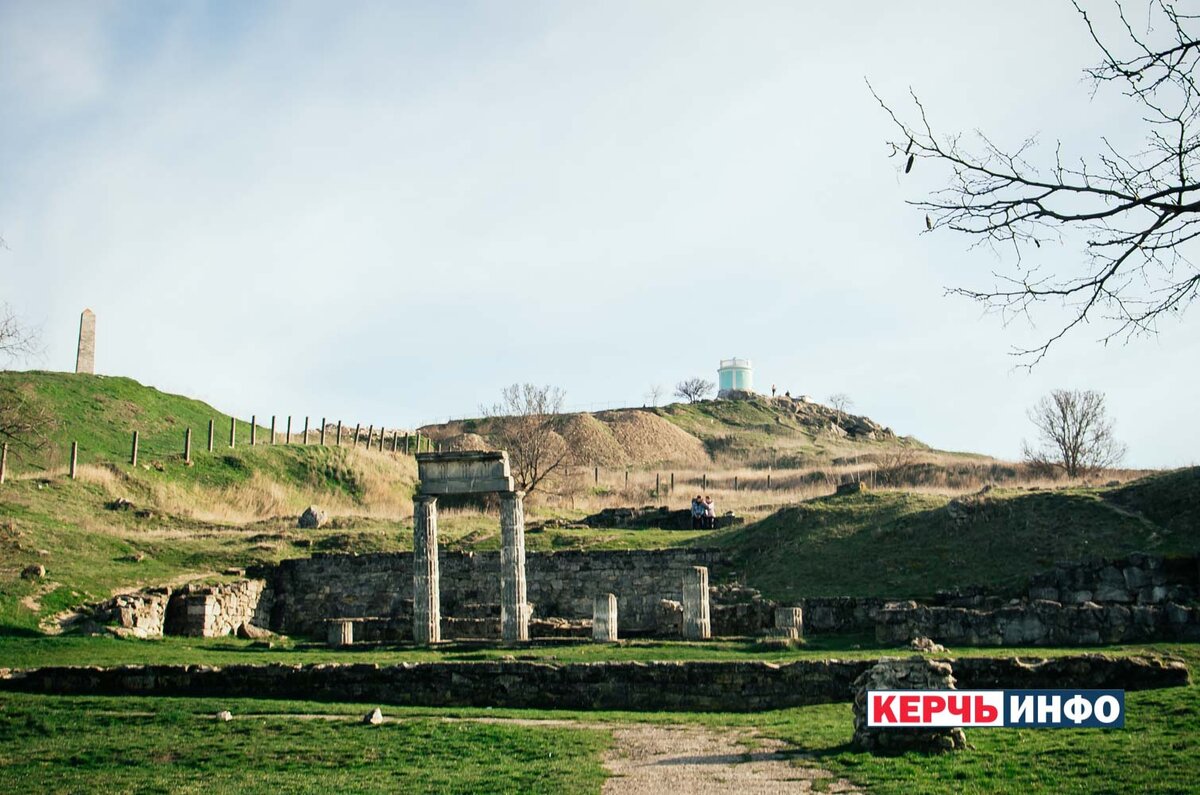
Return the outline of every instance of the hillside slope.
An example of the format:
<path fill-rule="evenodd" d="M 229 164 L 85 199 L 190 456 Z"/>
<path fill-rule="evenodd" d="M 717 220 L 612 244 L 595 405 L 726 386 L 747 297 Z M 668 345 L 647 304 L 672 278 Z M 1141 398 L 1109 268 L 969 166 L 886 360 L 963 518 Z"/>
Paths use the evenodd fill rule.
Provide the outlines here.
<path fill-rule="evenodd" d="M 912 598 L 932 595 L 936 590 L 975 585 L 1015 589 L 1030 575 L 1063 560 L 1077 560 L 1085 556 L 1118 557 L 1136 551 L 1160 554 L 1194 553 L 1200 550 L 1200 467 L 1148 477 L 1122 488 L 1044 491 L 1000 490 L 954 500 L 943 496 L 897 492 L 879 492 L 821 498 L 783 509 L 763 520 L 720 536 L 716 543 L 728 550 L 748 583 L 777 598 L 848 595 Z"/>
<path fill-rule="evenodd" d="M 735 398 L 649 408 L 633 408 L 563 415 L 560 435 L 574 447 L 580 463 L 591 466 L 640 468 L 669 465 L 688 467 L 713 465 L 798 467 L 875 458 L 899 449 L 928 450 L 926 446 L 910 438 L 903 438 L 869 418 L 839 412 L 819 404 L 784 397 L 772 398 L 741 392 Z M 474 449 L 491 444 L 505 417 L 470 419 L 423 427 L 421 431 L 449 448 Z"/>
<path fill-rule="evenodd" d="M 39 615 L 106 596 L 116 587 L 158 583 L 187 574 L 216 574 L 226 567 L 303 554 L 346 528 L 392 528 L 410 512 L 417 469 L 411 456 L 344 446 L 266 444 L 268 432 L 261 429 L 258 446 L 249 447 L 249 424 L 238 422 L 238 446 L 228 448 L 229 416 L 200 401 L 160 392 L 129 379 L 57 373 L 1 372 L 0 398 L 18 396 L 32 415 L 40 416 L 45 443 L 34 449 L 11 446 L 9 480 L 0 487 L 0 626 L 32 627 Z M 334 519 L 327 531 L 294 535 L 297 516 L 311 503 L 320 506 Z M 65 477 L 70 440 L 79 441 L 79 471 L 76 481 Z M 46 567 L 48 579 L 35 582 L 20 579 L 21 570 L 33 564 Z M 129 465 L 130 435 L 135 428 L 141 436 L 138 467 Z M 192 427 L 192 463 L 183 459 L 183 434 Z M 213 453 L 207 451 L 207 426 L 212 418 L 218 430 Z M 371 544 L 387 543 L 389 538 L 377 530 Z"/>

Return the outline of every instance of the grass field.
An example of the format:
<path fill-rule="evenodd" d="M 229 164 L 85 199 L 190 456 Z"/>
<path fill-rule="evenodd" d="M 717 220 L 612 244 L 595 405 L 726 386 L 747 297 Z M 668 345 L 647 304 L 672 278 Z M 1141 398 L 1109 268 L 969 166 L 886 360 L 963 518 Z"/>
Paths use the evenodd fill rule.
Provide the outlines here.
<path fill-rule="evenodd" d="M 338 662 L 392 664 L 419 661 L 466 662 L 507 659 L 556 662 L 713 660 L 781 662 L 804 659 L 863 659 L 912 654 L 907 649 L 880 645 L 867 635 L 814 636 L 798 648 L 787 649 L 765 646 L 752 639 L 716 639 L 706 642 L 655 640 L 628 640 L 613 644 L 599 644 L 584 640 L 537 641 L 514 648 L 486 642 L 449 642 L 432 649 L 403 644 L 358 645 L 347 649 L 333 649 L 324 644 L 277 640 L 272 648 L 234 637 L 216 638 L 165 637 L 153 640 L 124 639 L 107 636 L 0 635 L 0 667 L 23 668 L 57 665 L 190 664 L 309 664 Z M 1188 659 L 1199 653 L 1195 644 L 1154 643 L 1085 647 L 952 647 L 943 653 L 924 655 L 937 658 L 960 656 L 1005 656 L 1044 657 L 1097 652 L 1120 655 L 1141 654 L 1171 655 Z"/>
<path fill-rule="evenodd" d="M 604 776 L 599 757 L 610 741 L 606 724 L 638 722 L 696 724 L 742 731 L 752 747 L 754 736 L 782 739 L 795 765 L 817 765 L 877 793 L 1184 793 L 1198 790 L 1193 774 L 1200 762 L 1200 689 L 1189 687 L 1127 693 L 1127 727 L 1119 730 L 968 730 L 969 750 L 941 757 L 875 757 L 851 749 L 852 719 L 850 704 L 834 704 L 749 714 L 701 713 L 617 713 L 511 710 L 385 708 L 385 714 L 398 720 L 373 729 L 355 721 L 365 710 L 362 704 L 224 699 L 65 697 L 0 694 L 0 790 L 25 791 L 34 780 L 44 792 L 210 791 L 598 792 Z M 577 720 L 588 726 L 570 728 L 446 721 L 472 717 Z M 212 716 L 220 708 L 239 716 L 231 723 L 216 723 Z M 298 719 L 307 714 L 348 716 L 346 721 Z"/>

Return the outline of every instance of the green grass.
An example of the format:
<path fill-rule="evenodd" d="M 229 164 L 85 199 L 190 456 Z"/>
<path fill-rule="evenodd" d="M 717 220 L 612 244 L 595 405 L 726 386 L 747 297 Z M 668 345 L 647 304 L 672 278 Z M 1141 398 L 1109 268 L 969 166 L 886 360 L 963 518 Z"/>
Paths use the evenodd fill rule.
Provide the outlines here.
<path fill-rule="evenodd" d="M 0 695 L 0 789 L 12 792 L 39 781 L 38 792 L 212 791 L 513 791 L 596 792 L 604 778 L 599 758 L 611 741 L 605 725 L 616 722 L 698 725 L 781 739 L 796 766 L 819 766 L 875 793 L 1176 793 L 1197 791 L 1194 774 L 1200 763 L 1200 688 L 1188 687 L 1127 693 L 1126 728 L 1118 730 L 967 729 L 971 749 L 947 756 L 874 757 L 851 748 L 852 709 L 845 703 L 745 714 L 715 713 L 639 713 L 385 707 L 384 712 L 393 721 L 371 729 L 352 720 L 366 711 L 363 704 L 268 700 Z M 445 720 L 476 717 L 573 720 L 594 724 L 588 728 L 482 724 Z M 227 708 L 237 717 L 230 723 L 216 723 L 211 715 Z M 307 720 L 287 716 L 344 715 L 348 720 Z"/>
<path fill-rule="evenodd" d="M 877 492 L 817 499 L 783 509 L 759 522 L 718 535 L 713 542 L 728 551 L 749 584 L 778 599 L 794 599 L 806 596 L 852 595 L 909 598 L 930 597 L 936 590 L 977 584 L 1018 591 L 1030 574 L 1091 554 L 1115 558 L 1135 551 L 1164 554 L 1194 552 L 1200 548 L 1200 525 L 1184 506 L 1200 505 L 1199 468 L 1145 478 L 1144 493 L 1168 492 L 1177 507 L 1146 510 L 1163 524 L 1157 524 L 1138 511 L 1132 498 L 1123 507 L 1108 500 L 1127 491 L 1088 489 L 1049 491 L 995 491 L 973 499 L 974 506 L 961 522 L 946 509 L 947 497 L 903 492 Z M 1143 503 L 1156 506 L 1155 498 Z"/>
<path fill-rule="evenodd" d="M 106 636 L 25 636 L 0 634 L 0 667 L 23 668 L 64 665 L 187 664 L 310 664 L 338 662 L 392 664 L 407 662 L 470 662 L 509 659 L 567 663 L 606 661 L 681 661 L 685 660 L 782 662 L 810 659 L 863 659 L 912 654 L 906 649 L 880 645 L 867 635 L 811 636 L 805 645 L 791 650 L 765 646 L 752 639 L 721 639 L 704 642 L 637 639 L 602 645 L 585 640 L 546 640 L 523 644 L 518 648 L 483 642 L 449 642 L 432 649 L 397 643 L 360 645 L 345 649 L 332 649 L 323 644 L 289 639 L 275 639 L 273 649 L 234 637 L 216 638 L 170 637 L 150 640 L 124 639 Z M 954 647 L 930 657 L 1001 656 L 1045 657 L 1097 652 L 1116 655 L 1149 654 L 1190 658 L 1200 655 L 1200 647 L 1194 644 L 1160 643 L 1085 647 L 1032 647 L 1026 648 Z"/>
<path fill-rule="evenodd" d="M 50 698 L 12 694 L 0 697 L 0 790 L 57 793 L 105 793 L 167 791 L 178 793 L 240 792 L 245 793 L 407 792 L 422 793 L 495 792 L 598 792 L 605 777 L 599 758 L 612 736 L 603 730 L 461 722 L 415 717 L 371 727 L 352 720 L 306 720 L 274 715 L 245 717 L 245 705 L 234 700 L 219 705 L 195 700 L 99 699 Z M 238 720 L 218 723 L 211 715 L 221 707 L 237 711 Z"/>

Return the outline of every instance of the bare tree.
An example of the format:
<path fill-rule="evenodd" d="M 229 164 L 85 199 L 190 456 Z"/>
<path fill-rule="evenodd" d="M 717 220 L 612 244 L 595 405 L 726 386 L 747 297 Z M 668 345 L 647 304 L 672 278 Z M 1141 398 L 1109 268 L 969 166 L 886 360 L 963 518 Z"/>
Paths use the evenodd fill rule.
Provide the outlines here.
<path fill-rule="evenodd" d="M 882 485 L 895 486 L 903 485 L 905 478 L 919 461 L 917 450 L 908 446 L 897 445 L 880 454 L 877 458 L 876 472 L 877 482 Z"/>
<path fill-rule="evenodd" d="M 839 416 L 839 420 L 853 405 L 853 400 L 845 393 L 840 392 L 829 396 L 828 401 L 831 407 L 835 409 Z"/>
<path fill-rule="evenodd" d="M 1107 417 L 1104 394 L 1091 390 L 1064 390 L 1060 389 L 1041 399 L 1027 414 L 1039 432 L 1039 441 L 1036 447 L 1023 442 L 1025 460 L 1036 466 L 1061 469 L 1070 478 L 1086 476 L 1119 463 L 1126 451 L 1126 447 L 1115 439 L 1113 432 L 1113 422 Z"/>
<path fill-rule="evenodd" d="M 681 398 L 686 399 L 689 403 L 693 403 L 703 399 L 712 392 L 715 387 L 714 383 L 705 379 L 697 377 L 684 380 L 680 382 L 676 385 L 674 395 Z"/>
<path fill-rule="evenodd" d="M 528 494 L 545 487 L 550 479 L 566 470 L 573 460 L 572 445 L 562 436 L 564 428 L 562 410 L 565 394 L 560 388 L 526 383 L 511 385 L 503 390 L 501 401 L 490 408 L 482 408 L 483 415 L 490 419 L 488 433 L 490 441 L 498 447 L 508 451 L 516 487 Z"/>
<path fill-rule="evenodd" d="M 665 394 L 665 389 L 662 385 L 654 384 L 650 388 L 646 395 L 651 405 L 657 407 L 659 402 Z"/>
<path fill-rule="evenodd" d="M 0 441 L 30 452 L 38 450 L 46 443 L 48 433 L 53 424 L 53 417 L 33 401 L 26 387 L 9 379 L 0 381 Z M 37 334 L 26 327 L 7 304 L 0 304 L 0 362 L 7 365 L 14 361 L 25 359 L 37 352 Z"/>
<path fill-rule="evenodd" d="M 1014 269 L 990 288 L 956 287 L 948 292 L 973 299 L 1008 318 L 1027 315 L 1045 303 L 1064 305 L 1068 314 L 1040 344 L 1012 351 L 1027 365 L 1037 364 L 1058 340 L 1084 322 L 1101 321 L 1104 341 L 1157 331 L 1161 321 L 1188 307 L 1200 288 L 1200 268 L 1187 256 L 1186 245 L 1200 234 L 1200 136 L 1197 131 L 1200 95 L 1194 76 L 1200 55 L 1200 16 L 1178 11 L 1170 0 L 1138 1 L 1136 15 L 1125 10 L 1136 3 L 1116 0 L 1111 19 L 1095 18 L 1073 1 L 1087 33 L 1099 49 L 1100 63 L 1084 71 L 1094 93 L 1118 89 L 1131 106 L 1128 114 L 1143 119 L 1145 142 L 1135 149 L 1122 148 L 1101 135 L 1093 152 L 1069 154 L 1060 145 L 1042 148 L 1035 135 L 1012 147 L 1000 145 L 981 132 L 968 144 L 960 134 L 937 134 L 915 92 L 911 95 L 916 122 L 906 122 L 875 94 L 897 127 L 898 137 L 888 143 L 905 174 L 925 159 L 948 172 L 948 185 L 911 204 L 924 212 L 925 231 L 952 230 L 1010 254 Z M 1079 264 L 1043 270 L 1048 242 L 1068 251 L 1059 261 Z"/>

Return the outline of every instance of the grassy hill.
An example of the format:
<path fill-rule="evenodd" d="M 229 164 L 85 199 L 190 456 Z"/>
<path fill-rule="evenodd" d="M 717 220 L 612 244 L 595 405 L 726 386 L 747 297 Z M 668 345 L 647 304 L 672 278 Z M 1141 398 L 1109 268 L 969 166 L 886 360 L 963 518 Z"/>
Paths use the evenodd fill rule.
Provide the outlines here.
<path fill-rule="evenodd" d="M 711 465 L 790 468 L 876 460 L 897 450 L 928 451 L 928 447 L 913 438 L 901 437 L 868 417 L 848 414 L 811 402 L 741 393 L 737 398 L 563 415 L 560 431 L 563 438 L 574 447 L 581 463 L 591 466 L 643 468 L 657 466 L 695 467 Z M 505 417 L 462 420 L 423 427 L 422 432 L 450 447 L 471 449 L 491 444 Z M 974 461 L 985 457 L 963 456 Z"/>
<path fill-rule="evenodd" d="M 778 599 L 822 595 L 855 595 L 911 598 L 931 595 L 940 589 L 979 584 L 1016 589 L 1033 573 L 1050 567 L 1060 560 L 1076 560 L 1088 555 L 1115 557 L 1138 551 L 1167 555 L 1200 552 L 1200 467 L 1154 475 L 1123 487 L 1098 489 L 996 490 L 976 496 L 952 500 L 944 496 L 893 491 L 826 497 L 787 507 L 762 520 L 718 537 L 716 543 L 729 551 L 747 582 Z"/>
<path fill-rule="evenodd" d="M 249 446 L 249 423 L 237 421 L 238 446 L 228 448 L 229 416 L 198 400 L 161 392 L 126 378 L 55 373 L 0 372 L 0 399 L 22 401 L 27 415 L 39 417 L 40 445 L 35 448 L 11 446 L 9 481 L 0 487 L 0 625 L 31 628 L 39 617 L 67 607 L 108 596 L 114 588 L 159 583 L 183 576 L 217 576 L 227 567 L 306 554 L 316 545 L 347 543 L 329 540 L 349 527 L 393 529 L 410 511 L 417 470 L 412 457 L 360 448 L 267 444 L 270 429 L 260 427 L 257 446 Z M 317 533 L 293 534 L 297 516 L 310 504 L 319 505 L 334 518 L 330 526 Z M 80 467 L 76 481 L 65 477 L 70 441 L 78 441 Z M 36 584 L 20 579 L 20 570 L 34 563 L 47 567 L 48 579 Z M 135 428 L 140 434 L 139 466 L 129 466 L 130 435 Z M 192 463 L 183 460 L 183 429 L 192 428 Z M 215 451 L 207 452 L 207 427 L 211 418 L 217 427 Z M 377 531 L 373 546 L 386 545 L 388 538 Z"/>
<path fill-rule="evenodd" d="M 56 611 L 109 596 L 114 590 L 195 578 L 220 578 L 224 569 L 326 551 L 400 550 L 411 544 L 411 497 L 417 475 L 412 457 L 360 448 L 289 445 L 248 445 L 248 426 L 239 422 L 239 446 L 227 447 L 228 416 L 202 402 L 161 392 L 128 379 L 52 373 L 0 373 L 0 395 L 15 394 L 46 419 L 44 448 L 19 456 L 10 481 L 0 487 L 0 631 L 30 631 Z M 998 489 L 970 498 L 899 490 L 800 501 L 794 490 L 717 492 L 718 498 L 756 521 L 730 532 L 577 529 L 569 525 L 606 499 L 654 499 L 684 508 L 690 486 L 675 494 L 650 493 L 655 477 L 615 497 L 589 492 L 579 500 L 528 504 L 530 550 L 656 548 L 666 546 L 723 546 L 746 581 L 779 598 L 824 595 L 923 596 L 954 585 L 987 584 L 1011 586 L 1058 560 L 1139 551 L 1190 552 L 1200 548 L 1200 468 L 1158 475 L 1114 488 Z M 974 458 L 944 459 L 915 442 L 872 430 L 873 438 L 821 429 L 831 411 L 752 398 L 577 416 L 577 427 L 615 457 L 652 456 L 658 438 L 670 449 L 698 450 L 708 461 L 743 450 L 818 456 L 844 473 L 860 472 L 863 457 L 913 449 L 931 458 L 909 466 L 969 467 L 990 477 L 1007 464 Z M 499 546 L 496 516 L 448 508 L 441 516 L 443 543 L 452 548 L 487 550 Z M 299 530 L 295 517 L 314 502 L 334 518 L 321 530 Z M 65 451 L 71 439 L 79 440 L 81 467 L 76 481 L 65 477 Z M 139 466 L 128 465 L 129 433 L 136 427 L 143 437 Z M 47 567 L 46 579 L 32 582 L 18 576 L 31 563 Z M 212 454 L 205 446 L 209 418 L 222 430 Z M 182 434 L 193 427 L 193 463 L 182 458 Z M 484 423 L 455 429 L 463 434 L 487 431 Z"/>

